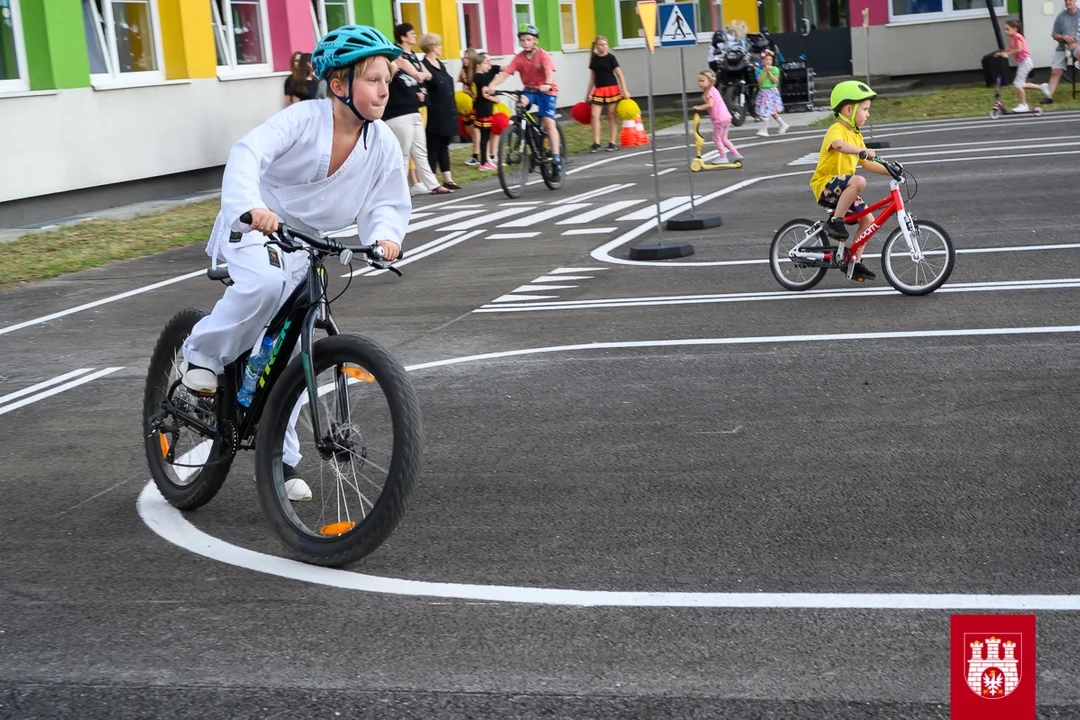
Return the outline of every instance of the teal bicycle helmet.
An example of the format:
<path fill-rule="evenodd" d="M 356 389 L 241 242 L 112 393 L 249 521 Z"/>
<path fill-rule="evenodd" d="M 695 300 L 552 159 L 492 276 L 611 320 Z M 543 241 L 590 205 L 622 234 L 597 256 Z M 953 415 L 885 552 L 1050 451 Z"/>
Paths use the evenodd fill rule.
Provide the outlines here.
<path fill-rule="evenodd" d="M 337 95 L 328 85 L 328 92 L 345 105 L 364 123 L 365 145 L 367 128 L 371 121 L 358 111 L 352 101 L 351 92 L 356 63 L 368 57 L 383 56 L 392 61 L 400 57 L 403 52 L 402 48 L 394 44 L 378 30 L 370 26 L 346 25 L 328 33 L 317 45 L 312 54 L 312 62 L 314 73 L 319 79 L 328 81 L 330 73 L 335 69 L 349 67 L 349 72 L 346 85 L 350 92 L 344 96 Z"/>
<path fill-rule="evenodd" d="M 312 54 L 313 73 L 320 79 L 327 80 L 330 72 L 335 69 L 350 66 L 363 59 L 373 56 L 385 56 L 392 60 L 397 59 L 403 51 L 378 30 L 369 26 L 346 25 L 328 33 L 318 44 Z"/>

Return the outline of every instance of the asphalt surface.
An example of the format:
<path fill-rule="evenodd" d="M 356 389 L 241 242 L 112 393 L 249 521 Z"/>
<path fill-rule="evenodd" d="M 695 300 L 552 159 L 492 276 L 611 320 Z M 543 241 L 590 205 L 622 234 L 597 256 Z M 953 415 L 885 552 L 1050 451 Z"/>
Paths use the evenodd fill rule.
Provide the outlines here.
<path fill-rule="evenodd" d="M 403 277 L 359 275 L 334 309 L 342 328 L 376 338 L 408 365 L 532 348 L 562 349 L 461 362 L 412 372 L 423 413 L 426 446 L 422 481 L 403 523 L 381 549 L 323 584 L 277 575 L 287 554 L 261 516 L 246 455 L 212 504 L 182 516 L 159 507 L 146 521 L 136 506 L 149 478 L 140 437 L 142 390 L 151 349 L 165 321 L 186 305 L 213 306 L 221 286 L 195 276 L 116 300 L 115 296 L 198 272 L 207 259 L 196 247 L 0 292 L 0 528 L 0 717 L 745 718 L 947 718 L 950 613 L 982 610 L 1026 612 L 1024 595 L 1061 597 L 1062 609 L 1037 609 L 1039 716 L 1080 717 L 1076 646 L 1080 643 L 1077 475 L 1080 304 L 1075 190 L 1080 114 L 911 123 L 875 128 L 919 180 L 911 211 L 946 227 L 960 252 L 950 283 L 929 297 L 904 297 L 879 279 L 856 285 L 832 272 L 812 295 L 783 292 L 764 263 L 772 234 L 787 218 L 820 216 L 807 186 L 822 127 L 765 139 L 734 133 L 747 165 L 693 176 L 702 211 L 722 214 L 722 228 L 663 236 L 693 242 L 695 255 L 655 266 L 626 262 L 629 245 L 655 236 L 646 216 L 654 195 L 648 148 L 579 156 L 558 193 L 534 183 L 514 202 L 485 180 L 446 200 L 418 198 Z M 684 150 L 659 151 L 663 198 L 688 197 Z M 159 535 L 169 525 L 189 533 L 183 547 Z M 873 176 L 866 199 L 886 194 L 886 179 Z M 242 568 L 229 547 L 256 552 Z"/>

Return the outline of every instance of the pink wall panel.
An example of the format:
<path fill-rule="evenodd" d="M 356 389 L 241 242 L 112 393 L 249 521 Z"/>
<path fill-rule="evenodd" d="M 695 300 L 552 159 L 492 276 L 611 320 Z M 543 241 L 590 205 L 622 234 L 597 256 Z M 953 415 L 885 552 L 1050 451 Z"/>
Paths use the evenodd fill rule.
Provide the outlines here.
<path fill-rule="evenodd" d="M 290 57 L 295 52 L 311 52 L 314 48 L 314 30 L 311 19 L 310 0 L 268 0 L 268 10 L 273 57 L 274 71 L 286 71 L 290 69 Z"/>
<path fill-rule="evenodd" d="M 484 0 L 483 7 L 485 22 L 485 30 L 489 53 L 493 55 L 506 55 L 512 53 L 514 49 L 512 0 Z"/>
<path fill-rule="evenodd" d="M 869 8 L 869 21 L 872 26 L 884 25 L 888 23 L 888 0 L 850 0 L 850 22 L 852 28 L 861 28 L 863 21 L 862 13 L 864 8 Z"/>

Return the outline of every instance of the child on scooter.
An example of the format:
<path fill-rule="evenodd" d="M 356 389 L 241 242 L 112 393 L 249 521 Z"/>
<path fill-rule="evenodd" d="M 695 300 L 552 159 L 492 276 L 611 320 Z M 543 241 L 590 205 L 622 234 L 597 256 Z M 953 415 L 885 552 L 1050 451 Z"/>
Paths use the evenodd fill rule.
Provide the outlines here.
<path fill-rule="evenodd" d="M 714 127 L 713 139 L 720 157 L 720 163 L 727 163 L 727 149 L 734 153 L 730 162 L 740 162 L 744 159 L 728 137 L 732 116 L 716 85 L 716 74 L 710 70 L 704 70 L 698 74 L 697 79 L 698 86 L 703 92 L 704 104 L 693 106 L 693 110 L 698 111 L 707 110 Z"/>
<path fill-rule="evenodd" d="M 1029 112 L 1030 108 L 1026 102 L 1026 89 L 1040 90 L 1046 99 L 1050 97 L 1049 84 L 1037 84 L 1026 82 L 1027 78 L 1034 67 L 1034 63 L 1027 48 L 1026 41 L 1022 33 L 1022 23 L 1018 20 L 1009 19 L 1005 23 L 1004 33 L 1009 39 L 1009 49 L 996 53 L 995 56 L 1007 58 L 1013 55 L 1017 63 L 1016 72 L 1013 84 L 1019 99 L 1019 104 L 1011 110 L 1016 113 L 1022 113 Z"/>

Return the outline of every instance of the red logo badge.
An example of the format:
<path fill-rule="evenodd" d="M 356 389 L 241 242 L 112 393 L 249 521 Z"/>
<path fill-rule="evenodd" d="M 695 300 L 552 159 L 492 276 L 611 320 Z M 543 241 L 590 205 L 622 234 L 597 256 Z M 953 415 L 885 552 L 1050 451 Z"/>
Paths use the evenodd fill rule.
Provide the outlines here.
<path fill-rule="evenodd" d="M 956 720 L 1034 720 L 1036 704 L 1035 671 L 1035 615 L 951 615 L 951 719 Z"/>

